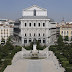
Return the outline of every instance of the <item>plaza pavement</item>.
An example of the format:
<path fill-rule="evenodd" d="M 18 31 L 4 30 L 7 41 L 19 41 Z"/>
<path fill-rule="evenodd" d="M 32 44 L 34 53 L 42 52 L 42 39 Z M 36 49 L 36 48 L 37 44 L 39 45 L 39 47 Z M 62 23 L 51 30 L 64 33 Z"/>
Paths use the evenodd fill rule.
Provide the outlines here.
<path fill-rule="evenodd" d="M 56 58 L 53 53 L 54 52 L 49 51 L 48 54 L 49 52 L 49 57 L 45 59 L 35 59 L 37 60 L 33 59 L 20 59 L 11 65 L 9 67 L 8 65 L 4 72 L 64 72 L 64 68 L 60 67 L 60 66 L 57 59 Z"/>
<path fill-rule="evenodd" d="M 44 53 L 46 53 L 47 57 L 48 58 L 42 59 L 26 59 L 22 58 L 22 51 L 25 53 L 30 53 L 30 51 L 27 51 L 24 49 L 21 51 L 15 54 L 15 55 L 12 61 L 12 65 L 7 66 L 7 68 L 3 71 L 6 72 L 63 72 L 66 70 L 62 67 L 61 67 L 58 61 L 58 60 L 52 51 L 48 51 L 48 48 L 44 49 L 43 51 L 39 51 L 43 54 Z"/>

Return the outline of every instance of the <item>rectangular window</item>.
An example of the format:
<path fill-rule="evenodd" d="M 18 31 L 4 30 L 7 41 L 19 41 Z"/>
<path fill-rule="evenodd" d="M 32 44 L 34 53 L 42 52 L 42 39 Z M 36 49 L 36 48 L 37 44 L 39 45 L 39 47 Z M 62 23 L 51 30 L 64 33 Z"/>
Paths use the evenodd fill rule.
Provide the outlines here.
<path fill-rule="evenodd" d="M 5 36 L 4 37 L 5 39 Z"/>
<path fill-rule="evenodd" d="M 67 30 L 67 34 L 68 36 L 68 32 Z"/>
<path fill-rule="evenodd" d="M 7 35 L 8 33 L 8 28 L 7 30 Z"/>
<path fill-rule="evenodd" d="M 36 23 L 34 23 L 34 26 L 36 26 Z"/>
<path fill-rule="evenodd" d="M 36 10 L 34 8 L 34 16 L 36 16 Z"/>
<path fill-rule="evenodd" d="M 24 43 L 27 43 L 27 40 L 24 40 Z"/>
<path fill-rule="evenodd" d="M 43 40 L 43 44 L 44 43 L 47 41 Z"/>
<path fill-rule="evenodd" d="M 7 36 L 8 38 L 8 35 Z"/>
<path fill-rule="evenodd" d="M 35 32 L 34 35 L 35 37 Z"/>
<path fill-rule="evenodd" d="M 3 31 L 1 29 L 1 35 Z"/>
<path fill-rule="evenodd" d="M 25 28 L 27 26 L 25 22 Z"/>
<path fill-rule="evenodd" d="M 63 36 L 63 31 L 61 33 Z"/>

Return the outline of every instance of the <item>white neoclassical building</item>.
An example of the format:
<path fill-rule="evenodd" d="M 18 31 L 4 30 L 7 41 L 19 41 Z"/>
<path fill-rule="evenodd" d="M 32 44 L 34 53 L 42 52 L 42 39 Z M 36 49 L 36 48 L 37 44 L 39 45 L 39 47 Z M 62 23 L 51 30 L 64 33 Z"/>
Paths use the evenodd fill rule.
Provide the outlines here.
<path fill-rule="evenodd" d="M 19 19 L 15 22 L 14 27 L 14 36 L 15 36 L 17 41 L 21 43 L 23 45 L 29 45 L 31 41 L 32 43 L 34 39 L 34 38 L 39 41 L 42 45 L 46 45 L 50 44 L 50 43 L 55 41 L 56 37 L 56 22 L 55 22 L 51 19 L 48 18 L 47 13 L 47 9 L 41 8 L 38 6 L 34 5 L 30 7 L 23 10 L 22 13 L 22 18 Z"/>

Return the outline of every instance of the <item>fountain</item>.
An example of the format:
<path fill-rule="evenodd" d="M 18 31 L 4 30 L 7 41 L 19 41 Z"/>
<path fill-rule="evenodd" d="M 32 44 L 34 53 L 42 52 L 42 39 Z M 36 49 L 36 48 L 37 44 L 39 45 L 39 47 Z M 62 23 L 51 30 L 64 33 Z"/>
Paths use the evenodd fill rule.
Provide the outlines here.
<path fill-rule="evenodd" d="M 37 50 L 36 38 L 35 40 L 34 38 L 33 43 L 33 48 L 30 52 L 30 49 L 29 51 L 24 49 L 22 46 L 22 52 L 21 50 L 22 54 L 21 52 L 23 58 L 28 59 L 42 59 L 47 58 L 47 56 L 46 52 L 43 51 L 45 50 Z"/>
<path fill-rule="evenodd" d="M 33 47 L 32 54 L 31 58 L 33 59 L 34 58 L 38 58 L 38 50 L 36 48 L 37 44 L 36 46 L 36 39 L 34 37 L 33 43 Z"/>

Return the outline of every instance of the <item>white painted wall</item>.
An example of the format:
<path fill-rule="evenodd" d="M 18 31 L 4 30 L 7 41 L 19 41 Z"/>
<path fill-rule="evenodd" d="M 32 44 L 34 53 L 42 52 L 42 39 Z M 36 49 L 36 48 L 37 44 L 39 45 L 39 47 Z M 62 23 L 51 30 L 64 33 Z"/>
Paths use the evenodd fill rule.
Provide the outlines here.
<path fill-rule="evenodd" d="M 51 22 L 49 22 L 50 21 L 50 19 L 20 19 L 21 22 L 21 37 L 22 37 L 22 44 L 24 44 L 24 38 L 26 38 L 27 39 L 27 44 L 29 44 L 29 38 L 31 38 L 32 42 L 35 37 L 38 40 L 39 38 L 41 39 L 41 44 L 43 42 L 43 38 L 45 38 L 46 41 L 46 45 L 48 45 L 48 43 L 50 43 L 52 40 L 55 39 L 55 36 L 53 34 L 55 34 L 56 32 L 54 29 L 49 30 L 50 28 L 56 28 L 56 25 L 55 24 L 51 24 Z M 34 16 L 34 8 L 36 10 L 36 16 L 47 16 L 47 10 L 46 9 L 42 9 L 43 8 L 37 7 L 37 6 L 33 6 L 26 9 L 25 9 L 22 11 L 22 16 L 28 16 L 29 17 L 29 16 Z M 25 32 L 28 35 L 25 37 Z M 29 26 L 29 23 L 31 23 L 31 27 Z M 36 23 L 36 26 L 34 27 L 34 23 Z M 38 26 L 38 23 L 40 23 L 40 27 Z M 25 27 L 25 23 L 28 25 Z M 43 23 L 45 23 L 45 26 L 43 26 Z M 34 37 L 34 32 L 36 36 Z M 43 36 L 43 33 L 45 34 L 45 36 Z M 31 33 L 31 37 L 30 36 L 29 34 Z M 39 37 L 39 33 L 40 33 L 40 37 Z M 50 37 L 48 38 L 48 37 Z M 53 37 L 54 37 L 54 38 Z M 53 39 L 52 38 L 53 38 Z M 43 44 L 44 44 L 44 43 Z"/>
<path fill-rule="evenodd" d="M 34 14 L 34 10 L 36 10 L 36 16 L 47 16 L 47 10 L 45 8 L 45 10 L 41 8 L 36 7 L 33 7 L 29 8 L 25 10 L 22 11 L 22 16 L 33 16 Z"/>
<path fill-rule="evenodd" d="M 25 10 L 27 11 L 23 11 L 22 16 L 34 16 L 34 10 Z M 47 16 L 47 11 L 41 11 L 43 10 L 40 11 L 36 10 L 36 16 Z"/>

